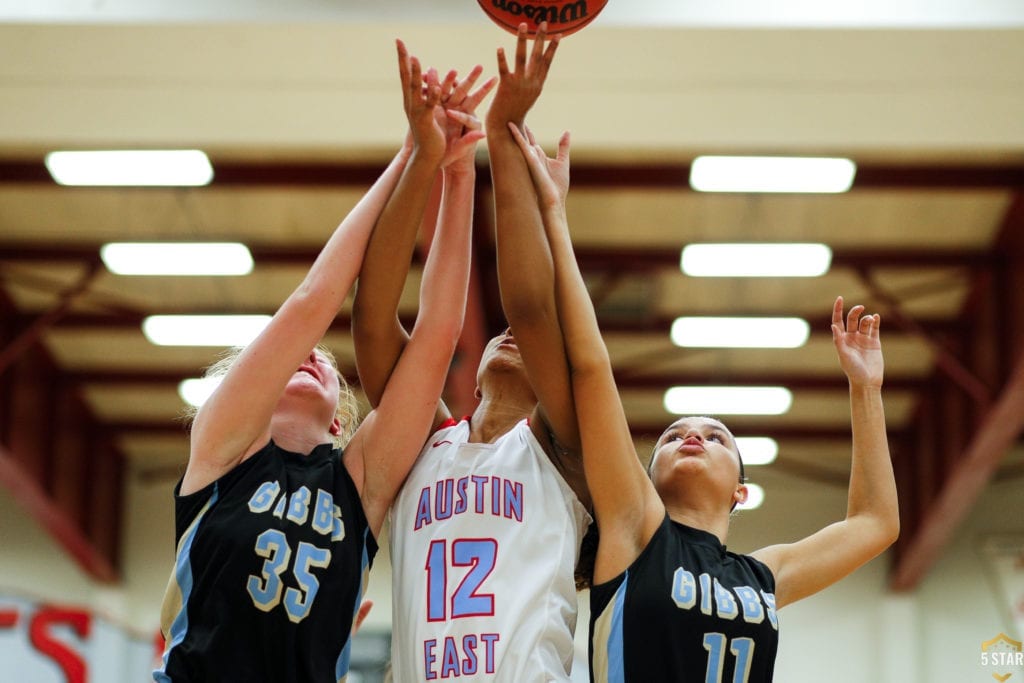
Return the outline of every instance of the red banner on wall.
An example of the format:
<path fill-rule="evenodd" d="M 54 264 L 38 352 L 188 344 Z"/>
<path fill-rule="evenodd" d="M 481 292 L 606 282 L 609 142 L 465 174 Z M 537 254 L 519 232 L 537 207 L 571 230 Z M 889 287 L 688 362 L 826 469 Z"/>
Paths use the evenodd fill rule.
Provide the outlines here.
<path fill-rule="evenodd" d="M 152 679 L 151 673 L 160 655 L 162 644 L 159 638 L 145 638 L 90 610 L 79 607 L 53 604 L 0 592 L 0 661 L 5 680 L 39 683 L 138 683 Z"/>

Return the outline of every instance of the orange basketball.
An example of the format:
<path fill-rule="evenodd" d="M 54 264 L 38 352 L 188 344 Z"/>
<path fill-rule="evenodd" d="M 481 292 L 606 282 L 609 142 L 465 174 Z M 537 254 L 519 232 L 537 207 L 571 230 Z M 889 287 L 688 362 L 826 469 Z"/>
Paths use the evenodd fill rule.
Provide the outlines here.
<path fill-rule="evenodd" d="M 547 21 L 549 36 L 564 36 L 580 30 L 591 22 L 607 4 L 606 0 L 477 0 L 480 6 L 496 24 L 516 35 L 520 23 L 526 22 L 528 35 L 535 35 L 541 22 Z"/>

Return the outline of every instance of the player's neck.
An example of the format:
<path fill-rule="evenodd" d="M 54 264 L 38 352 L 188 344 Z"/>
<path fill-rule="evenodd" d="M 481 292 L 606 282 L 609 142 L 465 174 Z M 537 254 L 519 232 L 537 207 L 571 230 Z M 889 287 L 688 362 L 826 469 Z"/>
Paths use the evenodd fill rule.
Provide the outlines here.
<path fill-rule="evenodd" d="M 729 513 L 721 510 L 719 504 L 704 506 L 699 504 L 695 505 L 690 500 L 685 504 L 674 501 L 665 501 L 666 512 L 673 521 L 690 527 L 708 532 L 716 536 L 724 546 L 727 542 L 730 518 Z"/>
<path fill-rule="evenodd" d="M 280 448 L 295 453 L 310 454 L 316 446 L 331 441 L 331 436 L 327 431 L 317 425 L 312 424 L 308 415 L 298 412 L 277 410 L 271 420 L 271 438 Z"/>
<path fill-rule="evenodd" d="M 520 421 L 529 416 L 536 404 L 532 397 L 517 399 L 508 395 L 501 397 L 487 394 L 481 400 L 471 418 L 471 431 L 469 439 L 471 442 L 490 443 L 509 431 Z"/>

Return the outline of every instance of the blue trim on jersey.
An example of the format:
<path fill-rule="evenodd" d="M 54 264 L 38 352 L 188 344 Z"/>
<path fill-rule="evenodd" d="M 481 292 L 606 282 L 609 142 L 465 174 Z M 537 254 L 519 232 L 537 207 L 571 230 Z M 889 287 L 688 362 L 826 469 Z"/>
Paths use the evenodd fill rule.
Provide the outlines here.
<path fill-rule="evenodd" d="M 367 547 L 367 543 L 370 530 L 368 526 L 364 531 L 363 538 L 363 544 L 360 574 L 360 584 L 357 593 L 353 613 L 353 623 L 361 605 L 365 587 L 364 579 L 367 575 L 368 569 L 370 562 Z M 351 653 L 352 637 L 350 633 L 340 654 L 336 664 L 335 673 L 335 679 L 340 682 L 347 674 L 349 670 Z"/>
<path fill-rule="evenodd" d="M 188 607 L 193 587 L 193 577 L 190 556 L 192 544 L 200 525 L 201 520 L 217 501 L 219 494 L 218 486 L 215 482 L 210 499 L 194 521 L 181 546 L 175 565 L 175 572 L 176 582 L 181 593 L 181 608 L 171 625 L 168 641 L 163 655 L 161 668 L 153 672 L 154 680 L 158 683 L 171 683 L 171 679 L 165 673 L 169 657 L 172 650 L 183 642 L 188 632 Z"/>
<path fill-rule="evenodd" d="M 624 683 L 625 679 L 624 670 L 623 608 L 625 601 L 625 594 L 629 579 L 629 571 L 627 570 L 620 586 L 613 597 L 613 610 L 608 643 L 607 643 L 608 677 L 609 683 Z"/>

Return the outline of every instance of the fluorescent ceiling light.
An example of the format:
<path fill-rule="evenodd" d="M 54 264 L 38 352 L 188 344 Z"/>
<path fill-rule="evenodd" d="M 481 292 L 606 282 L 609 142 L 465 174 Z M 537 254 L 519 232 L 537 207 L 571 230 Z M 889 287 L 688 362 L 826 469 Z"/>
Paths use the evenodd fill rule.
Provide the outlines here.
<path fill-rule="evenodd" d="M 681 254 L 681 270 L 688 275 L 698 277 L 814 277 L 822 275 L 829 270 L 832 254 L 831 250 L 827 245 L 818 243 L 704 243 L 686 245 Z"/>
<path fill-rule="evenodd" d="M 764 487 L 751 483 L 746 484 L 748 494 L 747 501 L 744 503 L 737 506 L 738 509 L 749 510 L 755 509 L 761 506 L 765 497 Z"/>
<path fill-rule="evenodd" d="M 764 465 L 772 463 L 776 459 L 778 452 L 778 445 L 776 441 L 769 437 L 736 437 L 736 443 L 742 458 L 745 465 Z"/>
<path fill-rule="evenodd" d="M 108 243 L 100 248 L 100 255 L 108 270 L 118 275 L 179 275 L 184 276 L 207 275 L 246 275 L 252 271 L 253 260 L 247 247 L 239 243 L 124 243 Z"/>
<path fill-rule="evenodd" d="M 782 387 L 741 387 L 719 386 L 698 386 L 694 387 L 673 387 L 667 390 L 664 396 L 664 407 L 670 413 L 682 415 L 717 415 L 724 414 L 741 415 L 778 415 L 788 411 L 792 403 L 792 394 L 789 389 Z"/>
<path fill-rule="evenodd" d="M 810 326 L 805 320 L 799 318 L 781 317 L 680 317 L 674 321 L 671 330 L 671 339 L 677 346 L 697 348 L 796 348 L 804 345 L 809 338 Z"/>
<path fill-rule="evenodd" d="M 269 323 L 271 316 L 265 315 L 154 315 L 144 319 L 142 329 L 147 339 L 154 344 L 164 346 L 210 346 L 221 347 L 244 346 L 253 340 Z"/>
<path fill-rule="evenodd" d="M 691 166 L 690 185 L 694 190 L 709 192 L 821 193 L 840 193 L 850 189 L 857 169 L 853 161 L 843 158 L 725 156 L 724 156 L 702 156 L 695 159 Z"/>
<path fill-rule="evenodd" d="M 82 186 L 200 186 L 209 184 L 213 177 L 213 169 L 205 153 L 199 150 L 111 150 L 107 151 L 59 151 L 46 154 L 45 163 L 54 181 L 61 185 Z"/>
<path fill-rule="evenodd" d="M 223 375 L 222 376 L 210 377 L 186 379 L 179 383 L 178 391 L 179 395 L 186 403 L 197 408 L 203 405 L 208 398 L 219 385 L 223 379 Z"/>

